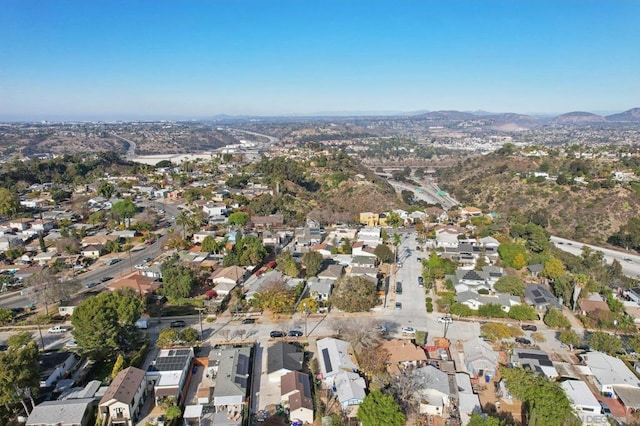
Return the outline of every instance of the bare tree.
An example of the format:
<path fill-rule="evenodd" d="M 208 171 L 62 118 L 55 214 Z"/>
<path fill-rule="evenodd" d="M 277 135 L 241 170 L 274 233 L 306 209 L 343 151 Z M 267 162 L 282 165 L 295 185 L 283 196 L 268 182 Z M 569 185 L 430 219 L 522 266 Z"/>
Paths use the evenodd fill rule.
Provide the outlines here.
<path fill-rule="evenodd" d="M 391 382 L 390 390 L 402 408 L 402 411 L 408 415 L 415 414 L 418 412 L 419 394 L 421 380 L 419 375 L 416 375 L 415 370 L 410 369 L 406 369 L 401 372 L 399 376 L 395 376 Z"/>
<path fill-rule="evenodd" d="M 247 331 L 244 329 L 238 329 L 236 332 L 238 336 L 239 336 L 241 340 L 243 340 L 245 335 L 246 335 Z"/>
<path fill-rule="evenodd" d="M 230 329 L 223 329 L 219 331 L 219 333 L 225 340 L 229 340 Z"/>
<path fill-rule="evenodd" d="M 74 294 L 80 289 L 80 283 L 76 280 L 64 280 L 57 276 L 51 268 L 47 268 L 39 273 L 25 279 L 25 286 L 30 288 L 36 302 L 44 305 L 46 315 L 48 315 L 48 305 L 71 299 Z"/>

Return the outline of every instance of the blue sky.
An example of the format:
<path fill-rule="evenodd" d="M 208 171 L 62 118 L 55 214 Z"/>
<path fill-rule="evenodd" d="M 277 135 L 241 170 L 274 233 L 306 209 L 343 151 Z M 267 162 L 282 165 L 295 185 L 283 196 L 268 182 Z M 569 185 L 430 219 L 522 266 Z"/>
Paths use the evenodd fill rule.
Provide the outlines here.
<path fill-rule="evenodd" d="M 113 118 L 199 118 L 222 114 L 280 115 L 356 111 L 405 111 L 449 109 L 549 113 L 573 111 L 619 111 L 640 105 L 640 0 L 516 1 L 447 0 L 427 1 L 325 0 L 321 1 L 235 0 L 116 1 L 4 0 L 0 11 L 0 119 Z"/>

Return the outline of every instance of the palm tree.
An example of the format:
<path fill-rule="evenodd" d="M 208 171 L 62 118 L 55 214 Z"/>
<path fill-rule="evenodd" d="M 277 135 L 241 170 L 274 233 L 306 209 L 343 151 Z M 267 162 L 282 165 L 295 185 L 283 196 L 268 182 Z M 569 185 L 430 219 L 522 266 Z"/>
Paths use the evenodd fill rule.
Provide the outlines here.
<path fill-rule="evenodd" d="M 191 220 L 190 216 L 186 211 L 182 210 L 177 216 L 175 221 L 178 226 L 182 227 L 183 237 L 183 239 L 186 239 L 186 235 L 187 229 Z"/>

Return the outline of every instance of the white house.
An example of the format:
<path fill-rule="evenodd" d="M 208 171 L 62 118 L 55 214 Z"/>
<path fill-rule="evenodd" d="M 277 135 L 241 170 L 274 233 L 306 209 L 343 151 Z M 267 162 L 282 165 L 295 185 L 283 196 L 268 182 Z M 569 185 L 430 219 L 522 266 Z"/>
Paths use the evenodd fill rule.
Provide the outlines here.
<path fill-rule="evenodd" d="M 191 366 L 191 362 L 194 357 L 194 350 L 190 347 L 179 347 L 170 349 L 162 349 L 148 368 L 146 372 L 146 377 L 147 381 L 153 384 L 156 406 L 165 398 L 174 398 L 178 402 L 185 390 L 184 388 Z"/>
<path fill-rule="evenodd" d="M 571 404 L 574 411 L 582 421 L 582 424 L 586 425 L 590 424 L 588 420 L 596 415 L 601 414 L 601 407 L 599 402 L 593 394 L 585 382 L 578 380 L 568 380 L 561 383 L 561 386 L 565 392 Z"/>
<path fill-rule="evenodd" d="M 223 216 L 227 215 L 227 206 L 224 204 L 208 203 L 202 206 L 202 211 L 210 217 Z"/>
<path fill-rule="evenodd" d="M 431 365 L 416 369 L 413 373 L 416 379 L 416 382 L 419 387 L 416 392 L 419 399 L 419 413 L 440 416 L 444 414 L 446 408 L 450 406 L 451 402 L 451 397 L 455 396 L 451 389 L 448 374 Z"/>
<path fill-rule="evenodd" d="M 598 389 L 602 393 L 607 396 L 615 397 L 614 386 L 621 385 L 636 387 L 640 387 L 640 381 L 632 371 L 618 358 L 610 356 L 601 352 L 589 352 L 581 356 L 584 364 L 588 367 Z"/>
<path fill-rule="evenodd" d="M 335 375 L 333 378 L 336 396 L 343 410 L 346 410 L 348 407 L 358 405 L 363 401 L 366 395 L 366 384 L 363 378 L 358 373 L 343 371 Z"/>
<path fill-rule="evenodd" d="M 319 356 L 319 362 L 322 378 L 329 386 L 333 385 L 333 378 L 342 371 L 351 372 L 356 371 L 358 367 L 353 360 L 353 355 L 349 343 L 343 340 L 328 337 L 321 339 L 316 342 Z"/>

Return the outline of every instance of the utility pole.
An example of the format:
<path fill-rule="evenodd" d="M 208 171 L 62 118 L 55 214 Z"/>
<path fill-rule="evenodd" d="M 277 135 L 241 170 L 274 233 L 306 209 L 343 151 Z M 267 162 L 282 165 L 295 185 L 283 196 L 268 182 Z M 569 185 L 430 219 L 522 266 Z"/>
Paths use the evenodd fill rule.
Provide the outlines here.
<path fill-rule="evenodd" d="M 202 311 L 206 309 L 207 308 L 201 307 L 197 307 L 199 308 L 195 308 L 198 312 L 198 313 L 200 328 L 201 333 L 200 334 L 200 341 L 202 341 L 204 340 L 203 329 L 202 319 L 201 314 L 202 316 Z"/>

